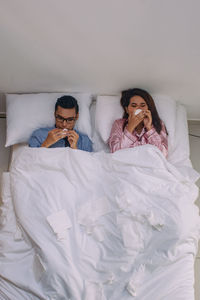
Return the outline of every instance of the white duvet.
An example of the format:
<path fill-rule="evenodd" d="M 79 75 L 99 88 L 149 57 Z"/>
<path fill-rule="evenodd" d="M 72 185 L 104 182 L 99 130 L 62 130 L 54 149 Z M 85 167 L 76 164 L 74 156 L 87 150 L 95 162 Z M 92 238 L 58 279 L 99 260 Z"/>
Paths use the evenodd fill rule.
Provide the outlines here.
<path fill-rule="evenodd" d="M 185 293 L 182 298 L 174 298 L 172 290 L 176 293 L 181 284 L 177 278 L 173 278 L 173 266 L 178 265 L 182 258 L 195 256 L 200 232 L 200 221 L 198 208 L 194 203 L 198 194 L 198 189 L 194 183 L 197 174 L 190 168 L 177 169 L 169 163 L 155 146 L 147 145 L 129 149 L 121 150 L 111 154 L 102 152 L 92 153 L 66 148 L 48 149 L 27 147 L 20 150 L 12 164 L 10 175 L 12 204 L 9 202 L 10 195 L 4 198 L 4 212 L 0 237 L 2 241 L 0 247 L 0 285 L 2 292 L 0 299 L 25 300 L 35 299 L 62 300 L 126 300 L 130 299 L 151 300 L 192 299 L 193 295 Z M 160 279 L 165 277 L 165 285 Z"/>

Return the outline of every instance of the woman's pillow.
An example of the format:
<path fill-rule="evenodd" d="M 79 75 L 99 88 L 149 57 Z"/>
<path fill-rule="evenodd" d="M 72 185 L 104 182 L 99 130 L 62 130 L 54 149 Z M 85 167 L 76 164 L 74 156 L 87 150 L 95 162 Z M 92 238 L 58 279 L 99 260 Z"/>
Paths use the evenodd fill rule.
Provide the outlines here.
<path fill-rule="evenodd" d="M 17 143 L 21 143 L 28 142 L 29 138 L 34 130 L 40 128 L 53 126 L 55 122 L 54 114 L 56 99 L 64 95 L 70 95 L 74 97 L 78 101 L 79 107 L 79 118 L 76 124 L 76 128 L 81 132 L 91 137 L 91 122 L 89 108 L 91 104 L 92 98 L 91 94 L 81 93 L 69 93 L 49 93 L 27 94 L 6 94 L 7 125 L 6 147 Z"/>
<path fill-rule="evenodd" d="M 121 95 L 103 96 L 99 95 L 97 98 L 95 118 L 95 127 L 102 140 L 107 143 L 110 133 L 113 122 L 117 119 L 122 118 L 123 114 L 123 110 L 120 104 Z M 175 137 L 176 119 L 176 102 L 168 96 L 162 95 L 152 95 L 154 100 L 160 117 L 166 125 L 167 130 L 169 134 L 169 152 L 173 146 Z"/>
<path fill-rule="evenodd" d="M 187 115 L 185 107 L 180 104 L 177 104 L 176 121 L 176 129 L 174 142 L 172 151 L 169 153 L 168 157 L 168 161 L 173 164 L 175 164 L 181 166 L 187 166 L 191 167 L 190 155 L 189 138 L 188 132 Z"/>

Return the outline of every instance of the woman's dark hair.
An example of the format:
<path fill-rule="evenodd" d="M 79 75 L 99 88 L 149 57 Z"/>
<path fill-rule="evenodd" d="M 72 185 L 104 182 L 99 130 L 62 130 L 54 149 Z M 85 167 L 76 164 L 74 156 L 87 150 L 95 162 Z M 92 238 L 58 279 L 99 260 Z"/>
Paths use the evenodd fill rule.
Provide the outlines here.
<path fill-rule="evenodd" d="M 61 106 L 59 107 L 70 109 L 75 108 L 75 110 L 77 115 L 79 111 L 79 107 L 76 99 L 73 97 L 69 95 L 65 95 L 57 99 L 57 101 L 55 105 L 55 111 L 56 111 L 58 106 Z"/>
<path fill-rule="evenodd" d="M 151 111 L 152 117 L 152 121 L 153 125 L 158 133 L 160 133 L 162 125 L 161 126 L 161 121 L 158 114 L 154 101 L 150 94 L 146 91 L 142 89 L 136 88 L 132 88 L 134 89 L 130 89 L 122 91 L 122 94 L 120 102 L 124 110 L 124 113 L 123 118 L 127 120 L 128 119 L 128 115 L 126 111 L 126 109 L 128 106 L 130 102 L 130 99 L 134 96 L 138 96 L 142 97 L 145 101 L 147 105 L 149 110 Z"/>

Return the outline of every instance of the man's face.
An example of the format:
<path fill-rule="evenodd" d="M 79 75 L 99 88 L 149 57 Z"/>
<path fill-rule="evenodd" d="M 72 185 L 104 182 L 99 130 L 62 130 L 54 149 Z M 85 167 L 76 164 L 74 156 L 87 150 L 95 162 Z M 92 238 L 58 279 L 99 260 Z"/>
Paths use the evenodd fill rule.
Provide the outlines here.
<path fill-rule="evenodd" d="M 58 106 L 56 111 L 55 112 L 55 118 L 56 128 L 63 129 L 65 128 L 71 130 L 74 128 L 76 120 L 78 119 L 78 114 L 76 114 L 76 112 L 75 108 L 67 109 L 69 108 L 63 108 L 59 106 Z"/>

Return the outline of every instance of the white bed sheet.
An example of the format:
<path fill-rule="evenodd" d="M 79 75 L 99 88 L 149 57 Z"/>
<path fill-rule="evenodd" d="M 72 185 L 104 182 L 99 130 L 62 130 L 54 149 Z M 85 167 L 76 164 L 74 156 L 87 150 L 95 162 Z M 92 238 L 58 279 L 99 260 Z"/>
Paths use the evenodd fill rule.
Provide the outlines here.
<path fill-rule="evenodd" d="M 174 263 L 161 268 L 152 278 L 149 282 L 148 285 L 144 285 L 143 291 L 143 295 L 140 300 L 183 300 L 194 300 L 194 258 L 192 254 L 189 254 Z M 12 300 L 16 299 L 19 300 L 43 300 L 42 298 L 38 298 L 38 296 L 29 294 L 28 292 L 18 287 L 0 276 L 0 300 Z M 161 298 L 159 296 L 165 293 L 165 296 Z M 54 299 L 59 300 L 58 297 Z M 116 299 L 117 300 L 123 300 L 121 299 Z"/>
<path fill-rule="evenodd" d="M 112 155 L 101 153 L 93 154 L 66 149 L 31 149 L 27 147 L 18 149 L 12 164 L 11 176 L 12 180 L 12 188 L 10 193 L 9 173 L 4 174 L 4 184 L 3 193 L 4 207 L 3 230 L 1 230 L 1 252 L 4 256 L 0 263 L 1 277 L 0 285 L 2 299 L 12 299 L 13 295 L 18 299 L 72 299 L 79 300 L 110 299 L 168 300 L 175 299 L 194 300 L 194 294 L 193 286 L 194 280 L 194 273 L 193 266 L 199 232 L 199 224 L 198 209 L 193 204 L 198 192 L 194 184 L 179 173 L 178 169 L 167 163 L 157 147 L 147 146 L 119 151 Z M 120 209 L 116 213 L 126 215 L 130 210 L 131 206 L 127 210 L 125 192 L 122 192 L 128 174 L 133 178 L 129 180 L 131 188 L 130 192 L 135 194 L 130 205 L 134 205 L 134 212 L 135 224 L 144 240 L 148 242 L 148 236 L 152 237 L 148 260 L 141 260 L 141 245 L 134 233 L 131 238 L 137 247 L 128 251 L 128 260 L 126 255 L 120 255 L 118 248 L 119 244 L 118 240 L 103 242 L 101 233 L 95 233 L 88 226 L 89 236 L 79 228 L 73 208 L 74 192 L 78 190 L 80 204 L 89 205 L 87 210 L 82 210 L 82 223 L 91 218 L 84 218 L 84 213 L 88 213 L 90 207 L 88 201 L 95 191 L 96 205 L 92 211 L 94 216 L 96 208 L 106 211 L 109 217 L 108 207 L 113 205 L 113 198 L 117 201 Z M 46 217 L 64 209 L 70 220 L 64 229 L 69 230 L 71 237 L 69 241 L 57 231 L 53 232 L 46 221 Z M 132 260 L 135 253 L 137 257 L 132 270 L 138 270 L 135 281 L 137 286 L 129 294 L 125 288 L 131 276 L 126 267 L 132 266 Z M 78 247 L 73 247 L 81 240 L 90 259 L 83 257 L 84 269 L 79 260 Z M 84 286 L 88 288 L 84 290 L 82 280 L 86 274 L 91 275 L 91 265 L 102 267 L 102 272 L 93 275 Z M 144 206 L 145 196 L 144 189 L 160 195 L 154 198 Z M 146 181 L 142 188 L 143 194 L 134 179 L 146 175 Z M 119 261 L 123 270 L 127 275 L 119 278 L 117 270 Z M 113 256 L 118 255 L 117 260 L 110 260 L 107 250 L 113 247 Z M 66 172 L 65 166 L 69 165 L 69 161 L 73 163 L 73 172 Z M 108 229 L 112 227 L 105 215 L 103 226 Z M 123 241 L 129 243 L 130 239 L 126 237 L 126 231 L 121 230 Z M 99 248 L 104 253 L 102 261 L 98 259 Z M 163 180 L 164 186 L 158 184 L 158 178 Z M 100 199 L 107 205 L 99 207 Z M 110 293 L 112 289 L 116 290 L 117 296 Z M 116 197 L 116 191 L 121 192 L 121 197 Z M 123 284 L 123 292 L 120 288 L 119 282 Z M 153 159 L 157 163 L 155 168 L 152 163 Z M 102 200 L 105 194 L 109 201 Z M 103 177 L 106 184 L 100 184 Z M 80 205 L 74 209 L 80 212 Z M 70 200 L 66 198 L 70 190 Z M 63 199 L 55 195 L 65 195 Z M 145 273 L 142 265 L 147 265 Z M 40 188 L 43 182 L 46 188 Z M 148 163 L 144 164 L 144 156 Z M 18 220 L 16 225 L 15 212 Z M 12 206 L 13 202 L 15 207 L 13 212 Z M 68 162 L 64 167 L 63 161 Z M 32 187 L 32 194 L 28 187 Z M 155 213 L 149 215 L 150 210 Z M 54 177 L 56 171 L 58 178 Z M 63 238 L 61 242 L 56 239 Z M 141 200 L 137 201 L 140 194 Z M 117 186 L 115 179 L 117 174 Z M 92 184 L 90 188 L 88 181 Z M 145 217 L 149 222 L 144 221 Z M 153 218 L 157 215 L 158 219 Z M 11 193 L 13 198 L 11 202 Z"/>

